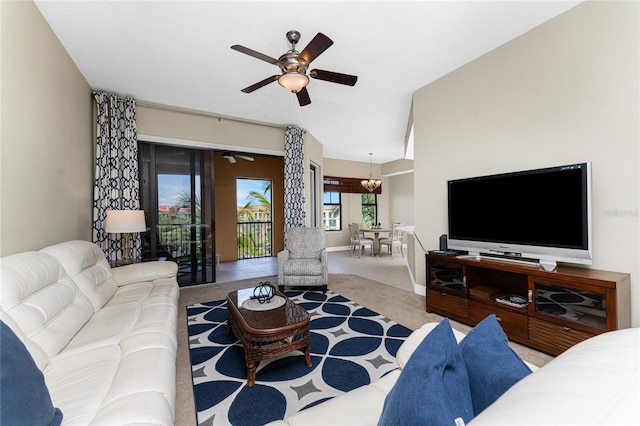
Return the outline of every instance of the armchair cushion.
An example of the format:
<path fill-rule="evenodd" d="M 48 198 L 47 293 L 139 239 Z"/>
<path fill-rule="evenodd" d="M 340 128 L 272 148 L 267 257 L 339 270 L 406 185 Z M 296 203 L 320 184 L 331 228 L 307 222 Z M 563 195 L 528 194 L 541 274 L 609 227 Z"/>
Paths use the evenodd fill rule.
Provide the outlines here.
<path fill-rule="evenodd" d="M 322 275 L 324 270 L 323 265 L 320 260 L 310 259 L 291 259 L 283 265 L 283 271 L 285 276 L 289 276 L 292 275 L 296 276 L 309 275 L 315 276 Z"/>
<path fill-rule="evenodd" d="M 325 244 L 324 239 L 324 235 L 320 232 L 318 228 L 301 228 L 290 228 L 289 233 L 289 237 L 287 247 L 290 253 L 290 259 L 320 259 L 320 253 L 324 248 Z"/>

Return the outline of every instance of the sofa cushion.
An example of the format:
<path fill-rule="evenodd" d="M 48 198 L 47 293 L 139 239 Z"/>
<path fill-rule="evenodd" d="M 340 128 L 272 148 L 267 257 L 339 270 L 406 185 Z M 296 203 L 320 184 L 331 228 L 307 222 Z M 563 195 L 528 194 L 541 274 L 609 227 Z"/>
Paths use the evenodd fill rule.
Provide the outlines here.
<path fill-rule="evenodd" d="M 459 344 L 461 353 L 465 363 L 469 381 L 474 412 L 476 416 L 490 405 L 512 386 L 532 372 L 517 354 L 509 347 L 507 337 L 496 319 L 495 315 L 491 314 L 475 326 Z"/>
<path fill-rule="evenodd" d="M 80 290 L 91 301 L 95 312 L 106 304 L 116 292 L 117 284 L 112 275 L 110 266 L 102 250 L 95 244 L 87 241 L 75 240 L 50 246 L 41 250 L 57 259 L 71 279 L 76 283 Z"/>
<path fill-rule="evenodd" d="M 54 407 L 42 373 L 38 368 L 25 346 L 5 323 L 0 320 L 0 418 L 3 424 L 20 425 L 60 425 L 62 420 L 62 413 L 59 409 Z"/>
<path fill-rule="evenodd" d="M 12 328 L 14 323 L 19 326 L 19 331 L 14 328 L 15 332 L 24 342 L 39 368 L 43 371 L 49 360 L 61 351 L 87 322 L 93 314 L 93 306 L 86 296 L 82 294 L 77 285 L 69 278 L 60 264 L 54 257 L 42 252 L 24 252 L 0 258 L 0 304 L 4 313 L 14 322 L 9 324 Z"/>
<path fill-rule="evenodd" d="M 430 424 L 455 425 L 457 419 L 467 422 L 473 418 L 473 409 L 465 364 L 448 319 L 445 319 L 431 331 L 415 350 L 404 367 L 396 383 L 385 399 L 378 425 L 415 424 Z"/>

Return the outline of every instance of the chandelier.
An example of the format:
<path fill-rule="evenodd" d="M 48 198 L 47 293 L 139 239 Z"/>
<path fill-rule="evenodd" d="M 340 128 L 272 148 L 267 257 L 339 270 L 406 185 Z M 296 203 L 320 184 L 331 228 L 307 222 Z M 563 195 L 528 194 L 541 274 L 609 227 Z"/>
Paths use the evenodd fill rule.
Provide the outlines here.
<path fill-rule="evenodd" d="M 372 153 L 369 153 L 370 159 L 370 171 L 369 178 L 367 181 L 366 179 L 361 181 L 361 185 L 365 188 L 370 192 L 372 192 L 378 188 L 381 184 L 382 182 L 381 180 L 377 180 L 373 178 L 372 167 Z"/>

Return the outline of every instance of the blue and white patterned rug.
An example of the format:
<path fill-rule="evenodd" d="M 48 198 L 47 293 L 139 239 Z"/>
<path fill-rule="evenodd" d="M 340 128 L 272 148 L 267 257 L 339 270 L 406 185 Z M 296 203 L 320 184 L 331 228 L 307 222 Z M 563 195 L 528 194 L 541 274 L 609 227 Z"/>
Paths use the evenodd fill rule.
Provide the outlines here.
<path fill-rule="evenodd" d="M 188 306 L 187 310 L 189 342 L 197 419 L 199 425 L 260 425 L 279 419 L 376 380 L 396 368 L 395 354 L 411 330 L 335 293 L 288 291 L 286 295 L 310 312 L 311 350 L 312 368 L 307 367 L 302 353 L 298 351 L 270 360 L 262 361 L 258 366 L 255 385 L 250 388 L 246 386 L 246 369 L 242 345 L 233 335 L 227 336 L 226 299 Z"/>

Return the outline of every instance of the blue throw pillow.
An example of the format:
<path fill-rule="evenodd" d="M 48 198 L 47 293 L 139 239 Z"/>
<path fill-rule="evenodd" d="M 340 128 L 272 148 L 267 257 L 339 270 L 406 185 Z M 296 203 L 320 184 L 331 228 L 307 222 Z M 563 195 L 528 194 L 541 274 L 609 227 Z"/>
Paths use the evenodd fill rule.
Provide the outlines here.
<path fill-rule="evenodd" d="M 508 346 L 508 339 L 496 319 L 495 315 L 491 314 L 475 326 L 459 344 L 461 352 L 465 362 L 470 386 L 474 412 L 475 417 L 496 400 L 514 384 L 532 372 L 515 351 Z"/>
<path fill-rule="evenodd" d="M 448 319 L 446 318 L 427 335 L 409 358 L 396 383 L 385 399 L 381 416 L 377 425 L 456 425 L 456 419 L 461 418 L 465 423 L 473 418 L 473 407 L 471 402 L 469 385 L 465 365 Z"/>
<path fill-rule="evenodd" d="M 62 420 L 62 413 L 58 408 L 54 408 L 42 373 L 38 368 L 30 354 L 24 345 L 14 333 L 4 322 L 0 321 L 0 417 L 2 424 L 11 425 L 60 425 Z"/>

